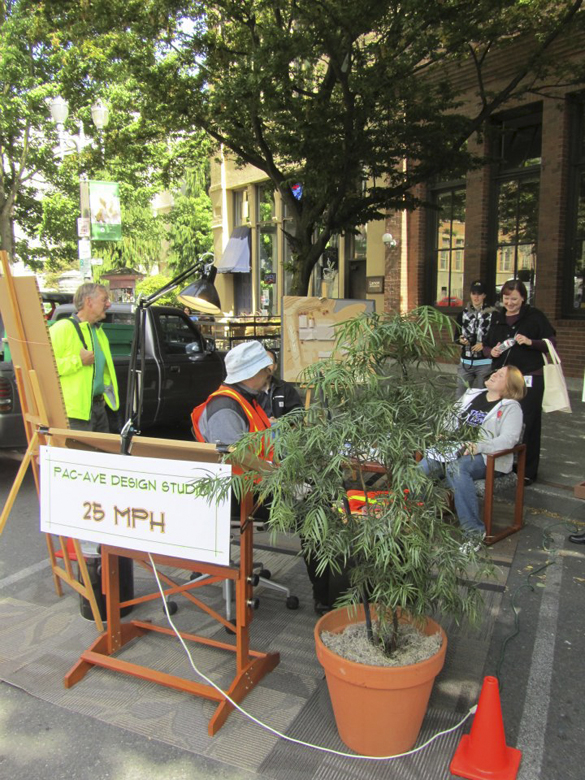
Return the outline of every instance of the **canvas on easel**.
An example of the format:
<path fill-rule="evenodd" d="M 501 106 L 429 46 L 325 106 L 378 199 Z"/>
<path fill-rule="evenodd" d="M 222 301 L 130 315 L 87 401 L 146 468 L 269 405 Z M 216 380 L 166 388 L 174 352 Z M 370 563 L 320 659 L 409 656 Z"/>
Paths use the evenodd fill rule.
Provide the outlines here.
<path fill-rule="evenodd" d="M 1 250 L 0 258 L 3 274 L 0 278 L 0 305 L 13 363 L 28 447 L 0 517 L 0 535 L 8 518 L 28 467 L 31 467 L 38 493 L 39 481 L 37 458 L 39 445 L 46 442 L 46 428 L 51 427 L 66 429 L 68 424 L 59 378 L 38 288 L 35 277 L 13 277 L 11 271 L 7 253 Z M 82 582 L 78 582 L 73 569 L 67 540 L 60 536 L 61 552 L 64 568 L 59 565 L 52 538 L 46 534 L 48 551 L 57 595 L 62 596 L 61 582 L 64 582 L 87 599 L 91 607 L 98 631 L 102 631 L 103 627 L 97 603 L 85 562 L 78 541 L 72 540 Z"/>
<path fill-rule="evenodd" d="M 376 307 L 373 300 L 337 299 L 285 296 L 283 300 L 282 327 L 282 345 L 281 358 L 282 378 L 289 382 L 299 382 L 300 376 L 306 367 L 335 354 L 336 330 L 341 323 L 365 313 L 372 313 Z"/>

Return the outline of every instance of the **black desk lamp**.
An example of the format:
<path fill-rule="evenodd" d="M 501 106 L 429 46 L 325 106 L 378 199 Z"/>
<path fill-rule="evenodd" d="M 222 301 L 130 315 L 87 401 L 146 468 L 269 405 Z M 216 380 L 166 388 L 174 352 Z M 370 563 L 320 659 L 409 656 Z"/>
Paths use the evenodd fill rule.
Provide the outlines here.
<path fill-rule="evenodd" d="M 139 300 L 136 306 L 133 338 L 130 358 L 125 413 L 126 422 L 121 430 L 121 454 L 128 454 L 133 435 L 140 432 L 140 426 L 143 402 L 143 378 L 145 374 L 145 352 L 146 310 L 161 297 L 176 288 L 197 272 L 201 275 L 199 279 L 182 290 L 176 297 L 184 305 L 206 314 L 222 314 L 219 297 L 213 283 L 217 272 L 213 264 L 213 253 L 209 252 L 203 255 L 194 263 L 157 291 Z M 205 265 L 204 258 L 211 258 L 209 263 Z M 141 368 L 137 369 L 139 353 Z M 139 374 L 142 381 L 137 382 Z"/>

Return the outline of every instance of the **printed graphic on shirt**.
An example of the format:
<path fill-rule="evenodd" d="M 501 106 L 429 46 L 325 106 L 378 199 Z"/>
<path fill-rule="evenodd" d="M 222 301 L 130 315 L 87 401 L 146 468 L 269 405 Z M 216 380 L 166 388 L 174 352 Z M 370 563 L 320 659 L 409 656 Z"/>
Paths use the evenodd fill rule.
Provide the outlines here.
<path fill-rule="evenodd" d="M 481 426 L 484 420 L 487 415 L 486 411 L 472 409 L 467 416 L 466 421 L 467 424 L 474 427 L 478 427 Z"/>

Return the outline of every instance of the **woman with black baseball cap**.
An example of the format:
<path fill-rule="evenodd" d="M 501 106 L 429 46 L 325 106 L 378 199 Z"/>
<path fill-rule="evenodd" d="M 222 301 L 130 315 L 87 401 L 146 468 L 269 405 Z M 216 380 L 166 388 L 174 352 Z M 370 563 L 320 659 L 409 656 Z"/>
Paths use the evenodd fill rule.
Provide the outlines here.
<path fill-rule="evenodd" d="M 456 320 L 458 328 L 456 342 L 462 346 L 460 364 L 458 368 L 456 398 L 458 399 L 469 389 L 483 389 L 485 380 L 492 368 L 492 358 L 483 354 L 483 344 L 491 325 L 496 309 L 486 304 L 486 290 L 482 280 L 474 280 L 470 286 L 470 300 L 468 304 L 458 315 Z"/>

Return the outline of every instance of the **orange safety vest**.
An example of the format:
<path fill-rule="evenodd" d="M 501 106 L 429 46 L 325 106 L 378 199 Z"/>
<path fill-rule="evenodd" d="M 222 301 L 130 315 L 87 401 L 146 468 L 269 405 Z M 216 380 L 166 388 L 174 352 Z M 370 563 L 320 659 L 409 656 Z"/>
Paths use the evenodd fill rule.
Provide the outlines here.
<path fill-rule="evenodd" d="M 348 499 L 349 509 L 352 514 L 361 515 L 366 514 L 366 504 L 368 504 L 373 512 L 382 511 L 388 505 L 390 493 L 387 491 L 369 491 L 365 493 L 359 490 L 348 490 L 346 494 Z M 403 494 L 405 502 L 409 499 L 410 490 L 404 489 Z M 417 506 L 423 506 L 422 502 L 416 502 Z"/>
<path fill-rule="evenodd" d="M 204 410 L 211 400 L 216 397 L 226 396 L 236 400 L 243 410 L 248 420 L 249 428 L 249 432 L 256 432 L 269 429 L 271 426 L 270 422 L 264 411 L 255 399 L 251 403 L 242 395 L 233 388 L 227 385 L 221 385 L 219 389 L 210 395 L 205 402 L 195 408 L 191 415 L 193 430 L 196 438 L 199 442 L 206 443 L 201 433 L 199 426 L 199 420 Z M 271 459 L 271 453 L 264 453 L 263 450 L 260 454 L 260 458 Z"/>
<path fill-rule="evenodd" d="M 375 511 L 377 507 L 382 508 L 388 503 L 388 497 L 389 493 L 386 491 L 369 491 L 365 493 L 359 490 L 347 490 L 347 496 L 350 510 L 352 514 L 362 514 L 365 510 L 366 503 L 370 505 Z"/>

